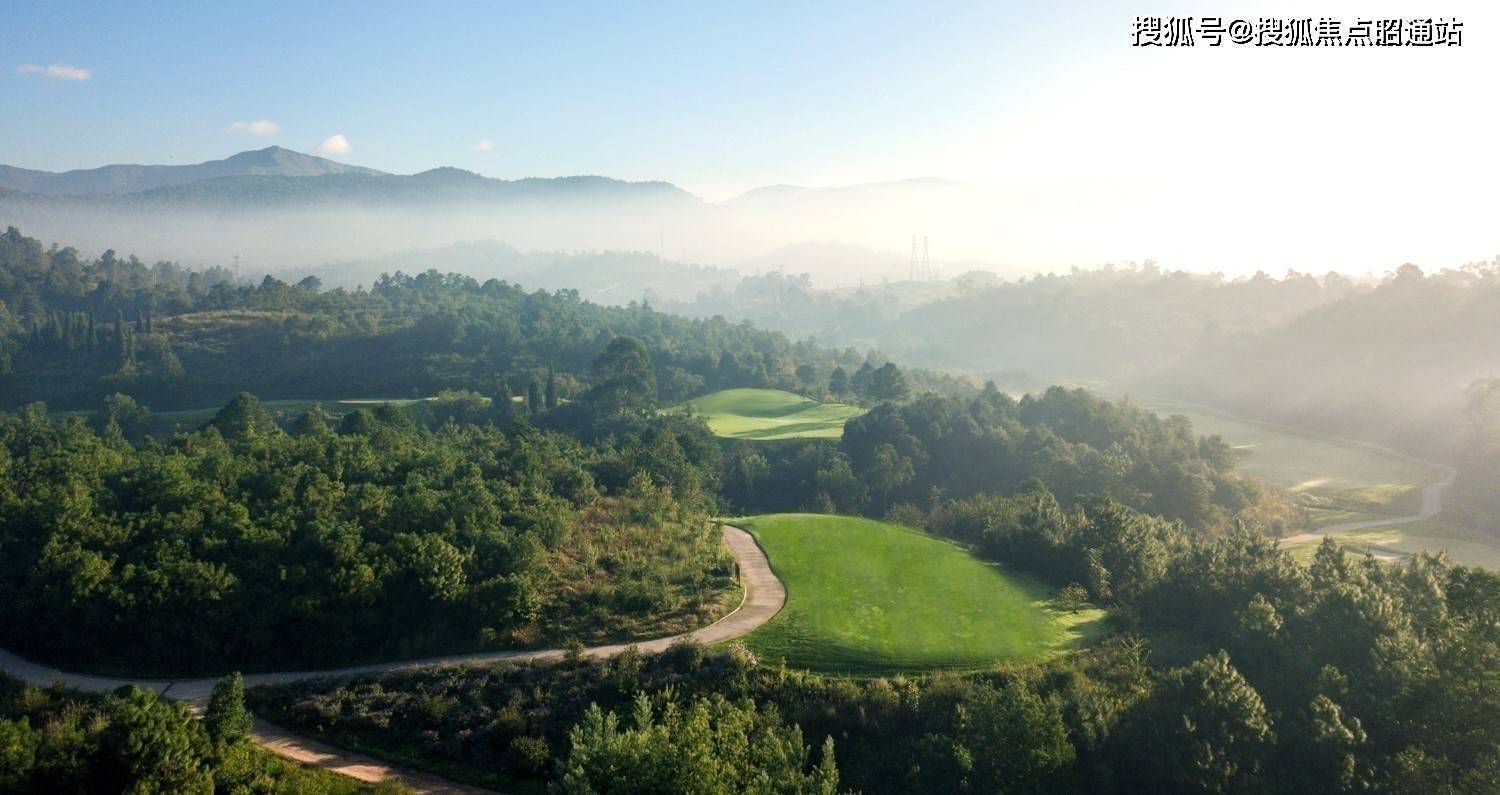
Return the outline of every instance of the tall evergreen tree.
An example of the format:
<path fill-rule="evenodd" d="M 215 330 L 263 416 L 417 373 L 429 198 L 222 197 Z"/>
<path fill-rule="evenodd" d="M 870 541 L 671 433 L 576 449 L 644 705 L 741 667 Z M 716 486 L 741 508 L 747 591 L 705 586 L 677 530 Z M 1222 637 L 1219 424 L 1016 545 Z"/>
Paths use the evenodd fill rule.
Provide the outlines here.
<path fill-rule="evenodd" d="M 829 383 L 829 393 L 835 396 L 842 396 L 848 393 L 849 389 L 849 382 L 847 374 L 842 365 L 834 369 L 830 376 Z"/>
<path fill-rule="evenodd" d="M 252 725 L 252 717 L 244 705 L 243 681 L 240 672 L 232 672 L 220 680 L 214 687 L 205 713 L 204 722 L 210 740 L 217 746 L 237 745 L 248 738 Z"/>

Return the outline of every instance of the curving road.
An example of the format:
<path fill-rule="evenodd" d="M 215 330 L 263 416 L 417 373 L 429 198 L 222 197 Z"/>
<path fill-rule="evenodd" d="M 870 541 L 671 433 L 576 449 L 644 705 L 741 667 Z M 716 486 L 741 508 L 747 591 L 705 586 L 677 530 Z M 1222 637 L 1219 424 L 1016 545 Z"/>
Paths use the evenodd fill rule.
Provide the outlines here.
<path fill-rule="evenodd" d="M 1423 487 L 1421 494 L 1421 507 L 1417 513 L 1405 516 L 1361 520 L 1331 524 L 1310 532 L 1282 538 L 1281 545 L 1291 545 L 1311 540 L 1318 540 L 1325 536 L 1363 529 L 1413 523 L 1432 519 L 1442 512 L 1442 492 L 1452 485 L 1457 473 L 1456 469 L 1446 465 L 1404 454 L 1387 447 L 1372 443 L 1355 440 L 1343 439 L 1343 441 L 1359 445 L 1426 466 L 1440 469 L 1446 472 L 1444 477 Z"/>
<path fill-rule="evenodd" d="M 738 563 L 745 596 L 738 608 L 714 624 L 686 633 L 633 644 L 620 643 L 587 648 L 584 653 L 594 658 L 610 658 L 635 645 L 643 651 L 662 652 L 680 640 L 689 639 L 710 644 L 739 637 L 764 624 L 784 606 L 786 589 L 772 571 L 765 554 L 751 534 L 737 527 L 722 525 L 723 539 Z M 484 793 L 490 791 L 446 780 L 437 776 L 389 764 L 364 755 L 343 751 L 256 719 L 253 735 L 255 742 L 283 757 L 372 783 L 393 778 L 420 793 Z M 217 680 L 212 678 L 171 680 L 114 678 L 63 672 L 24 659 L 0 649 L 0 672 L 41 687 L 60 681 L 72 689 L 100 693 L 133 684 L 185 702 L 195 709 L 203 708 Z M 504 661 L 520 662 L 563 658 L 564 649 L 540 650 L 488 652 L 383 663 L 328 670 L 253 674 L 244 677 L 246 687 L 288 683 L 318 678 L 334 678 L 430 666 L 483 664 Z"/>

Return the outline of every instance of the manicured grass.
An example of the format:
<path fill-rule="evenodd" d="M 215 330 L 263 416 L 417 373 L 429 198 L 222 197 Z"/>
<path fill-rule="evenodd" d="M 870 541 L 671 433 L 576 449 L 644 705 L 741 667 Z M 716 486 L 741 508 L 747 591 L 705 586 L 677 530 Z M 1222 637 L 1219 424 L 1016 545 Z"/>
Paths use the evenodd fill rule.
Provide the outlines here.
<path fill-rule="evenodd" d="M 785 391 L 765 389 L 728 389 L 688 401 L 698 412 L 706 416 L 710 429 L 719 437 L 752 440 L 769 440 L 799 438 L 841 438 L 845 420 L 863 413 L 864 409 L 840 404 L 827 404 Z"/>
<path fill-rule="evenodd" d="M 1421 551 L 1445 551 L 1450 559 L 1457 563 L 1500 570 L 1500 547 L 1495 540 L 1469 529 L 1436 521 L 1423 521 L 1411 523 L 1370 528 L 1335 534 L 1333 538 L 1349 553 L 1362 555 L 1368 552 L 1384 559 L 1403 559 Z M 1305 562 L 1310 561 L 1322 538 L 1314 538 L 1287 547 L 1294 557 Z"/>
<path fill-rule="evenodd" d="M 780 514 L 753 518 L 742 523 L 764 547 L 773 569 L 787 586 L 788 604 L 769 622 L 744 640 L 765 662 L 832 673 L 872 674 L 905 671 L 984 668 L 998 661 L 1033 658 L 1059 652 L 1102 632 L 1103 611 L 1088 608 L 1072 614 L 1056 604 L 1054 591 L 1038 581 L 982 561 L 957 546 L 914 530 L 867 519 L 811 514 Z"/>
<path fill-rule="evenodd" d="M 1240 468 L 1246 473 L 1307 497 L 1310 504 L 1334 512 L 1394 515 L 1412 514 L 1421 508 L 1420 488 L 1443 477 L 1443 471 L 1368 447 L 1286 427 L 1228 416 L 1204 407 L 1148 398 L 1137 403 L 1162 415 L 1181 414 L 1188 417 L 1199 435 L 1219 435 L 1240 454 Z M 1345 520 L 1328 518 L 1316 525 Z"/>

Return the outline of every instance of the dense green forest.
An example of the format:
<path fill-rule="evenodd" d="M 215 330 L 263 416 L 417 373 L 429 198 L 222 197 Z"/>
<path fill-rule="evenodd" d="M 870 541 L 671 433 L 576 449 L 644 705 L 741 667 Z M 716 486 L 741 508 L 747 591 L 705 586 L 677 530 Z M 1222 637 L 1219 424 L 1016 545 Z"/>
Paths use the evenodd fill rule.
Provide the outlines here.
<path fill-rule="evenodd" d="M 86 264 L 68 249 L 47 249 L 11 230 L 4 238 L 7 306 L 15 308 L 18 367 L 6 384 L 22 394 L 55 395 L 66 404 L 118 385 L 151 396 L 156 383 L 178 402 L 235 385 L 316 391 L 378 381 L 397 394 L 479 382 L 489 392 L 442 390 L 436 399 L 331 417 L 314 408 L 280 425 L 247 393 L 233 399 L 203 427 L 166 439 L 141 401 L 120 393 L 93 402 L 94 414 L 57 420 L 38 404 L 0 417 L 5 456 L 0 472 L 0 592 L 17 611 L 0 633 L 8 644 L 55 661 L 91 667 L 174 672 L 325 665 L 362 659 L 654 634 L 710 620 L 728 597 L 726 557 L 701 520 L 710 510 L 820 509 L 879 515 L 1043 480 L 1070 506 L 1095 493 L 1211 532 L 1241 517 L 1286 527 L 1296 521 L 1274 494 L 1237 475 L 1225 445 L 1128 405 L 1062 389 L 1016 401 L 988 386 L 983 392 L 742 326 L 677 319 L 640 306 L 612 309 L 553 294 L 435 274 L 385 278 L 370 293 L 322 292 L 315 284 L 236 286 L 229 280 L 106 256 Z M 656 408 L 709 387 L 783 385 L 806 393 L 879 404 L 848 426 L 842 441 L 720 446 L 699 418 Z M 173 377 L 148 360 L 147 349 L 171 356 Z M 95 380 L 75 375 L 92 363 L 107 373 Z M 960 397 L 926 392 L 932 382 Z"/>
<path fill-rule="evenodd" d="M 718 452 L 705 428 L 670 417 L 634 415 L 635 426 L 597 447 L 533 426 L 522 417 L 475 426 L 429 416 L 429 428 L 393 406 L 352 412 L 332 428 L 318 412 L 308 412 L 286 433 L 246 394 L 227 404 L 204 429 L 162 443 L 151 437 L 132 445 L 111 414 L 101 412 L 92 428 L 81 418 L 50 422 L 40 406 L 0 418 L 0 549 L 0 593 L 13 612 L 0 631 L 4 645 L 62 663 L 133 672 L 211 672 L 233 667 L 301 667 L 465 649 L 653 635 L 702 623 L 726 610 L 730 592 L 728 555 L 702 517 L 712 498 Z M 492 406 L 471 395 L 474 410 Z"/>
<path fill-rule="evenodd" d="M 945 502 L 919 519 L 930 531 L 968 543 L 977 553 L 1063 581 L 1077 581 L 1110 610 L 1120 634 L 1076 655 L 979 675 L 850 679 L 791 672 L 734 646 L 708 652 L 686 645 L 655 657 L 628 652 L 614 660 L 404 672 L 256 691 L 255 707 L 277 719 L 349 744 L 439 764 L 482 782 L 566 777 L 598 732 L 599 714 L 616 713 L 622 728 L 642 720 L 639 701 L 688 709 L 714 698 L 740 703 L 801 729 L 805 774 L 834 757 L 841 787 L 866 793 L 992 791 L 1021 792 L 1492 792 L 1500 779 L 1498 676 L 1500 577 L 1424 555 L 1394 566 L 1353 558 L 1325 543 L 1310 566 L 1301 566 L 1259 533 L 1241 528 L 1210 540 L 1107 500 L 1068 510 L 1040 485 L 1008 497 L 985 495 Z M 718 742 L 702 731 L 675 737 L 691 753 Z M 602 791 L 636 791 L 623 775 Z"/>
<path fill-rule="evenodd" d="M 249 394 L 235 398 L 199 430 L 164 441 L 141 435 L 149 413 L 124 396 L 111 397 L 91 418 L 50 419 L 39 404 L 16 414 L 1 414 L 0 594 L 17 612 L 1 631 L 5 643 L 62 663 L 134 671 L 188 672 L 325 665 L 367 659 L 658 634 L 703 623 L 724 610 L 730 592 L 726 554 L 702 518 L 717 507 L 812 509 L 906 516 L 996 488 L 1014 491 L 1045 480 L 1068 506 L 1089 504 L 1098 495 L 1179 520 L 1199 532 L 1222 532 L 1236 520 L 1282 522 L 1287 512 L 1274 493 L 1238 476 L 1221 442 L 1195 437 L 1187 424 L 1065 389 L 1016 402 L 990 388 L 971 401 L 929 397 L 904 405 L 884 403 L 851 424 L 843 440 L 722 448 L 697 416 L 654 411 L 652 369 L 641 343 L 621 336 L 592 368 L 595 385 L 570 404 L 491 402 L 474 393 L 452 393 L 402 409 L 390 404 L 349 412 L 335 423 L 315 407 L 282 428 Z M 1082 579 L 1089 568 L 1073 561 L 1068 579 Z"/>
<path fill-rule="evenodd" d="M 849 291 L 815 290 L 809 280 L 776 273 L 746 279 L 731 293 L 720 291 L 674 309 L 746 320 L 787 333 L 816 333 L 825 343 L 874 345 L 910 364 L 954 367 L 991 377 L 1009 391 L 1038 390 L 1054 383 L 1097 383 L 1116 395 L 1127 392 L 1189 400 L 1245 416 L 1393 446 L 1398 450 L 1457 465 L 1464 471 L 1445 517 L 1494 534 L 1500 531 L 1489 487 L 1499 469 L 1489 383 L 1500 369 L 1494 342 L 1500 309 L 1500 260 L 1427 273 L 1408 263 L 1379 278 L 1290 272 L 1278 279 L 1259 273 L 1244 280 L 1162 269 L 1153 263 L 1074 271 L 998 283 L 954 281 L 945 292 L 922 283 L 902 283 Z"/>
<path fill-rule="evenodd" d="M 435 273 L 382 277 L 370 291 L 323 290 L 317 282 L 238 284 L 229 276 L 44 248 L 12 229 L 0 242 L 5 412 L 0 412 L 0 594 L 11 611 L 0 645 L 64 666 L 145 675 L 310 667 L 441 653 L 660 636 L 710 622 L 737 601 L 732 564 L 707 516 L 732 511 L 813 510 L 883 517 L 933 533 L 1110 611 L 1112 638 L 1082 652 L 976 675 L 852 680 L 801 674 L 735 646 L 562 663 L 412 671 L 253 692 L 257 709 L 300 730 L 493 785 L 554 786 L 561 792 L 662 791 L 896 792 L 927 791 L 1488 792 L 1500 784 L 1497 708 L 1500 578 L 1423 554 L 1396 565 L 1349 557 L 1330 543 L 1302 566 L 1271 539 L 1306 522 L 1286 496 L 1241 475 L 1225 442 L 1198 436 L 1188 422 L 1062 386 L 1018 398 L 846 349 L 839 352 L 728 321 L 679 319 L 642 305 L 599 307 L 567 291 L 553 293 Z M 223 774 L 211 720 L 200 728 L 146 693 L 121 693 L 76 709 L 55 691 L 20 690 L 0 722 L 0 753 L 15 761 L 17 788 L 154 772 L 119 773 L 117 730 L 136 720 L 171 728 L 177 789 L 222 788 L 221 776 L 277 776 L 252 759 Z M 869 406 L 837 439 L 752 443 L 716 439 L 692 409 L 665 411 L 711 389 L 770 386 Z M 1457 489 L 1477 524 L 1497 516 L 1485 474 L 1500 471 L 1498 389 L 1483 381 L 1468 392 L 1472 442 Z M 420 396 L 428 399 L 274 417 L 259 397 Z M 222 404 L 202 425 L 165 434 L 151 411 Z M 1352 303 L 1416 288 L 1395 283 L 1345 299 Z M 1326 302 L 1328 284 L 1265 288 L 1307 290 L 1306 302 Z M 71 746 L 36 725 L 76 726 Z"/>
<path fill-rule="evenodd" d="M 79 795 L 102 792 L 224 794 L 297 793 L 304 795 L 352 795 L 356 793 L 401 793 L 405 789 L 395 785 L 370 786 L 334 773 L 306 769 L 279 759 L 249 742 L 250 720 L 239 675 L 228 676 L 217 685 L 200 721 L 182 704 L 162 698 L 150 691 L 128 686 L 104 697 L 74 693 L 59 687 L 37 688 L 0 676 L 0 792 Z"/>
<path fill-rule="evenodd" d="M 1089 494 L 1107 494 L 1141 510 L 1181 520 L 1199 530 L 1224 529 L 1234 518 L 1249 518 L 1274 531 L 1302 525 L 1296 509 L 1271 490 L 1236 473 L 1234 456 L 1221 439 L 1198 437 L 1183 417 L 1164 419 L 1125 402 L 1106 401 L 1083 390 L 1053 389 L 1016 400 L 989 385 L 970 400 L 929 394 L 904 404 L 885 402 L 848 422 L 838 446 L 827 443 L 736 444 L 724 456 L 723 490 L 732 507 L 751 512 L 813 509 L 879 515 L 902 503 L 926 506 L 943 497 L 966 497 L 982 491 L 1013 491 L 1029 480 L 1039 479 L 1069 503 Z"/>
<path fill-rule="evenodd" d="M 643 342 L 656 372 L 657 400 L 668 406 L 713 389 L 747 386 L 799 390 L 825 382 L 837 366 L 854 372 L 871 358 L 852 349 L 836 351 L 721 319 L 694 320 L 658 313 L 642 303 L 610 308 L 588 303 L 574 290 L 528 292 L 517 285 L 436 272 L 382 275 L 368 291 L 323 290 L 315 276 L 291 285 L 267 276 L 258 285 L 236 284 L 224 270 L 186 271 L 166 261 L 150 266 L 110 252 L 86 262 L 71 248 L 46 247 L 11 227 L 0 239 L 0 379 L 4 407 L 45 400 L 52 409 L 90 409 L 110 393 L 125 393 L 157 410 L 217 406 L 243 390 L 263 398 L 418 397 L 449 389 L 468 389 L 489 396 L 525 394 L 533 383 L 553 378 L 565 400 L 586 389 L 593 362 L 615 336 L 631 336 Z M 906 372 L 915 387 L 962 390 L 961 381 L 933 373 Z"/>

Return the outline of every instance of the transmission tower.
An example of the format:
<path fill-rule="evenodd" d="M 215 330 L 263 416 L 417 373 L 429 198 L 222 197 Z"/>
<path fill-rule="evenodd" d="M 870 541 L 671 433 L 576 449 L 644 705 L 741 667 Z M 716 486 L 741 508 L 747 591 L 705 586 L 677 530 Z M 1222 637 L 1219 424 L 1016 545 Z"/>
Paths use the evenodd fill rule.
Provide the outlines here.
<path fill-rule="evenodd" d="M 922 275 L 925 280 L 931 281 L 933 277 L 929 255 L 928 244 L 928 238 L 924 235 L 922 241 Z"/>
<path fill-rule="evenodd" d="M 910 263 L 909 268 L 909 280 L 916 281 L 919 277 L 919 268 L 917 256 L 917 250 L 916 235 L 912 236 Z"/>

